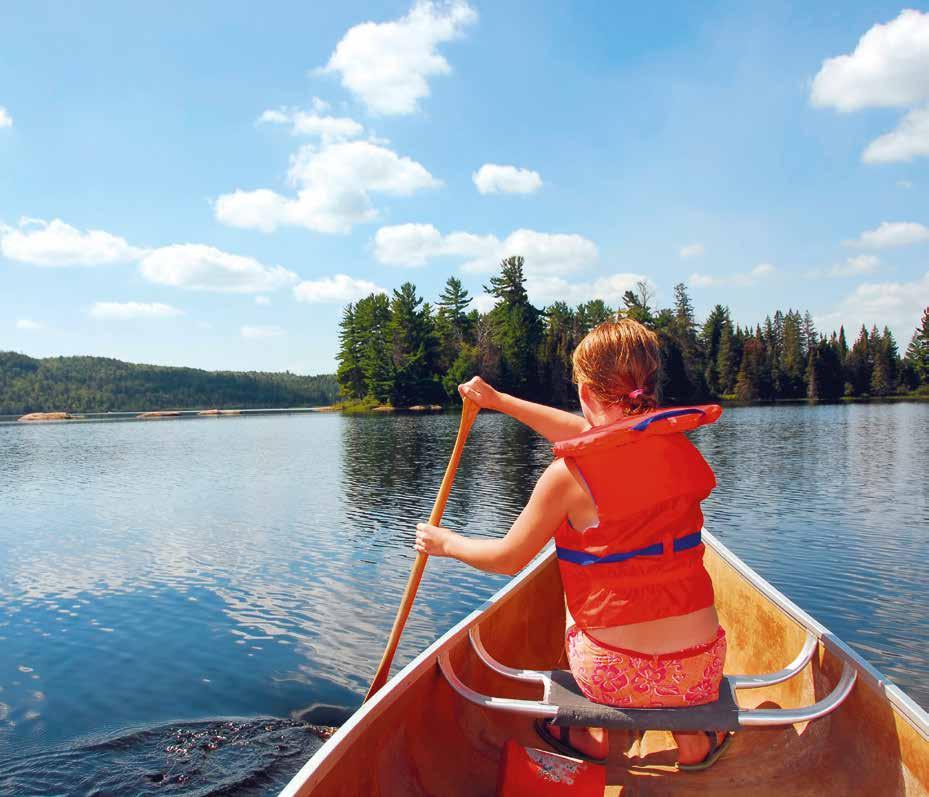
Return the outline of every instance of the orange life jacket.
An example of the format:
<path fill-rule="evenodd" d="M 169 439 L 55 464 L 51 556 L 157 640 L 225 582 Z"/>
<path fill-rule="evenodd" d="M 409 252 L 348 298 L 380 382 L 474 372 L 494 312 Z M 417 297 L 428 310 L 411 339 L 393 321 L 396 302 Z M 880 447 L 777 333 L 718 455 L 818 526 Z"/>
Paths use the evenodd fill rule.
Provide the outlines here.
<path fill-rule="evenodd" d="M 568 607 L 576 623 L 584 630 L 624 625 L 686 614 L 714 604 L 713 585 L 703 565 L 703 545 L 699 536 L 704 522 L 700 504 L 716 486 L 715 474 L 683 432 L 717 421 L 723 409 L 717 405 L 664 408 L 593 428 L 577 437 L 554 444 L 554 451 L 585 484 L 597 508 L 598 524 L 584 530 L 576 530 L 565 517 L 555 535 L 556 549 Z"/>

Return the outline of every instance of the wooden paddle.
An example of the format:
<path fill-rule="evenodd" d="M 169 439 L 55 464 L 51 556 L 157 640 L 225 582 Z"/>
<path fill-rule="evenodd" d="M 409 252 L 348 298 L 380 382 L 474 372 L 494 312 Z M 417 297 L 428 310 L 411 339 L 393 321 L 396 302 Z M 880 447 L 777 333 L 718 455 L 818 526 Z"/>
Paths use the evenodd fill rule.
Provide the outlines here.
<path fill-rule="evenodd" d="M 422 553 L 417 553 L 384 653 L 370 687 L 365 697 L 365 702 L 378 692 L 387 680 L 394 655 L 406 621 L 411 610 L 422 576 L 428 556 Z M 452 487 L 464 444 L 480 408 L 477 404 L 465 397 L 459 427 L 453 450 L 429 519 L 431 525 L 440 525 L 448 496 Z"/>

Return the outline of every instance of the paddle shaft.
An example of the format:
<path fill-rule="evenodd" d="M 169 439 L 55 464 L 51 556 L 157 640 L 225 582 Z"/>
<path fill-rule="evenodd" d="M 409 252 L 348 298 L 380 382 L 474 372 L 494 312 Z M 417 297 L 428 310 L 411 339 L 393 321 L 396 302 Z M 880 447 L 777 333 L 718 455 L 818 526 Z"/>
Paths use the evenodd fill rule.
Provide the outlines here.
<path fill-rule="evenodd" d="M 411 610 L 423 573 L 429 555 L 417 553 L 384 653 L 370 687 L 365 697 L 365 703 L 387 682 L 392 661 L 404 627 Z M 429 519 L 430 525 L 440 525 L 448 496 L 451 490 L 464 445 L 479 410 L 478 406 L 468 399 L 464 399 L 460 423 L 453 450 Z"/>

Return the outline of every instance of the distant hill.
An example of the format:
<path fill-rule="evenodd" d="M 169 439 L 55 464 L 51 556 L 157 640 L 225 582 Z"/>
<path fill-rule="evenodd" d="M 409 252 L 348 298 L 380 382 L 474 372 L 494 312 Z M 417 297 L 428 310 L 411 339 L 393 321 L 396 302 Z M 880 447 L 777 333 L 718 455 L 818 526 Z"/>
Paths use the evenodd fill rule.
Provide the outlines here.
<path fill-rule="evenodd" d="M 334 375 L 300 376 L 288 373 L 216 371 L 127 363 L 114 359 L 88 356 L 60 357 L 37 359 L 13 352 L 0 352 L 0 414 L 19 414 L 44 411 L 95 412 L 118 411 L 141 411 L 157 409 L 249 408 L 274 408 L 327 405 L 336 401 L 338 386 Z"/>

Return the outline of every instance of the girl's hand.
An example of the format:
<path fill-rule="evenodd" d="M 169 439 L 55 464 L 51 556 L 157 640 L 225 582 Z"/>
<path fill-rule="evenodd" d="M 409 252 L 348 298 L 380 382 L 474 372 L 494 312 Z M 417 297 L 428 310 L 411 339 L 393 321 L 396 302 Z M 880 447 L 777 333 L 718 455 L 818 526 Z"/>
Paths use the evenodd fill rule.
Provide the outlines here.
<path fill-rule="evenodd" d="M 463 399 L 466 398 L 472 401 L 480 408 L 493 409 L 491 410 L 499 409 L 501 402 L 501 394 L 479 376 L 475 376 L 469 381 L 458 386 L 458 390 Z"/>
<path fill-rule="evenodd" d="M 426 523 L 419 523 L 416 528 L 416 539 L 414 547 L 417 552 L 433 556 L 450 556 L 447 545 L 454 535 L 453 531 Z"/>

